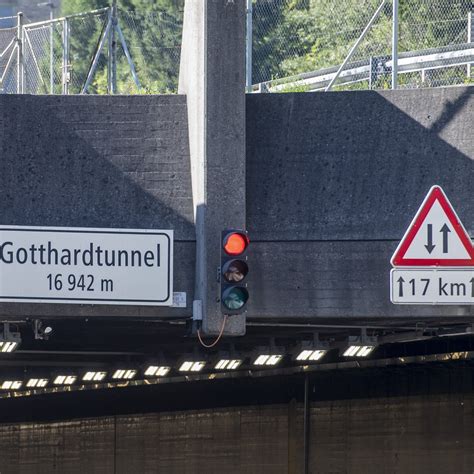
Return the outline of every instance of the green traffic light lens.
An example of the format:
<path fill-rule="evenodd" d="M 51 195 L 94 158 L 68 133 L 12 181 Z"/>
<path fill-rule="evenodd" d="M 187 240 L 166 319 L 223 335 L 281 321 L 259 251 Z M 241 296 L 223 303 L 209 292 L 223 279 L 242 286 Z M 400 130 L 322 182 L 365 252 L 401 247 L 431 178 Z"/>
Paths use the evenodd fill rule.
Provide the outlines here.
<path fill-rule="evenodd" d="M 248 266 L 246 262 L 242 260 L 233 260 L 226 262 L 222 270 L 222 274 L 224 278 L 227 282 L 234 283 L 238 283 L 244 280 L 248 273 Z"/>
<path fill-rule="evenodd" d="M 222 302 L 223 305 L 226 309 L 236 311 L 234 310 L 239 310 L 245 305 L 247 301 L 249 296 L 248 292 L 245 288 L 239 287 L 231 287 L 226 290 L 223 295 Z"/>

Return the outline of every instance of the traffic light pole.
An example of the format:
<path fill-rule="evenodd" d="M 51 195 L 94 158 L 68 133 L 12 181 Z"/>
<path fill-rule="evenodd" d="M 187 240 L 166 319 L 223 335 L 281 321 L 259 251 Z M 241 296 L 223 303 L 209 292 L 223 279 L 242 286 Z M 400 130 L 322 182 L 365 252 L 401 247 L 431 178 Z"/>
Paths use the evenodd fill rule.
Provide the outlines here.
<path fill-rule="evenodd" d="M 230 228 L 245 229 L 245 117 L 246 1 L 220 2 L 208 0 L 186 0 L 185 6 L 179 84 L 179 93 L 187 95 L 188 124 L 196 237 L 195 293 L 193 300 L 193 318 L 204 335 L 219 335 L 224 318 L 219 299 L 219 284 L 217 275 L 220 264 L 220 242 L 222 230 Z M 224 335 L 241 335 L 245 333 L 245 315 L 237 315 L 227 319 Z"/>

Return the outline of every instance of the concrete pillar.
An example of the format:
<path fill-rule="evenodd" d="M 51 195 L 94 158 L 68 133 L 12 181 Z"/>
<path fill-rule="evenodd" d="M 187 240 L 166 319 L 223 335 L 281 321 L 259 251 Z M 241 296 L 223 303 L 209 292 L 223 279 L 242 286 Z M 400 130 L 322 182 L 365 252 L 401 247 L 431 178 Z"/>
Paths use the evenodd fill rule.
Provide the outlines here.
<path fill-rule="evenodd" d="M 217 271 L 220 261 L 220 243 L 221 231 L 227 228 L 245 228 L 245 24 L 245 0 L 186 0 L 185 7 L 179 83 L 179 92 L 187 95 L 192 181 L 196 231 L 196 278 L 193 313 L 198 318 L 201 307 L 203 316 L 202 331 L 207 334 L 218 334 L 221 327 L 223 318 L 218 300 L 219 288 L 217 281 Z M 225 334 L 240 335 L 245 333 L 245 316 L 233 316 L 228 318 Z"/>

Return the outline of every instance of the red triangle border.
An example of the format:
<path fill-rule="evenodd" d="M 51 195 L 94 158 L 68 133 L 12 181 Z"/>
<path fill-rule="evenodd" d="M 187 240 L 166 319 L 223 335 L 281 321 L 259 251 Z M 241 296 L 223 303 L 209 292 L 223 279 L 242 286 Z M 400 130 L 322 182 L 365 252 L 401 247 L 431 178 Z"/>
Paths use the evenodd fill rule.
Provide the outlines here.
<path fill-rule="evenodd" d="M 433 186 L 426 197 L 412 222 L 397 248 L 391 260 L 392 267 L 429 267 L 433 266 L 444 267 L 470 267 L 474 266 L 474 247 L 468 234 L 455 212 L 447 197 L 444 193 L 440 186 Z M 470 257 L 470 259 L 405 259 L 404 256 L 414 239 L 418 230 L 423 223 L 427 215 L 436 201 L 438 201 Z"/>

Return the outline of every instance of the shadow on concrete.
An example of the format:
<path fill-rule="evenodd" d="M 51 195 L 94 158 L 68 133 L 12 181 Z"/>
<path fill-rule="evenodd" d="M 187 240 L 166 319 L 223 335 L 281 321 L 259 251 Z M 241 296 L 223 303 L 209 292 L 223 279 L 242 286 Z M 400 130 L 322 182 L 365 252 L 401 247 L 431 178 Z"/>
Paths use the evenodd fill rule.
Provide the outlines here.
<path fill-rule="evenodd" d="M 434 184 L 442 185 L 468 230 L 474 231 L 474 201 L 471 196 L 474 180 L 474 143 L 472 139 L 474 88 L 460 88 L 412 90 L 379 93 L 374 91 L 342 92 L 327 94 L 255 94 L 247 96 L 247 222 L 254 239 L 273 240 L 397 240 L 401 238 L 428 190 Z M 447 142 L 470 142 L 469 155 L 464 154 Z M 445 136 L 438 136 L 450 123 Z"/>
<path fill-rule="evenodd" d="M 471 88 L 464 88 L 462 94 L 446 102 L 443 107 L 443 111 L 441 115 L 429 128 L 433 132 L 438 134 L 450 124 L 462 112 L 464 107 L 472 100 L 473 92 Z M 469 116 L 469 112 L 464 112 L 468 120 L 470 120 L 472 125 L 474 119 Z"/>
<path fill-rule="evenodd" d="M 182 96 L 113 97 L 87 96 L 5 96 L 0 96 L 0 143 L 1 149 L 0 172 L 0 223 L 5 225 L 154 229 L 173 229 L 175 233 L 176 291 L 193 292 L 194 232 L 186 105 L 186 98 Z M 54 315 L 58 316 L 81 315 L 131 316 L 163 314 L 165 310 L 148 307 L 118 307 L 82 305 L 45 305 L 2 303 L 0 309 L 3 315 Z M 185 311 L 166 308 L 167 313 L 179 315 Z"/>
<path fill-rule="evenodd" d="M 250 318 L 307 318 L 315 323 L 320 317 L 338 318 L 339 324 L 352 319 L 385 321 L 403 317 L 413 320 L 474 316 L 474 306 L 396 306 L 391 303 L 389 286 L 390 258 L 431 186 L 437 184 L 443 187 L 468 231 L 474 235 L 474 200 L 472 194 L 474 179 L 474 143 L 472 131 L 474 104 L 474 87 L 377 92 L 373 91 L 287 94 L 254 94 L 247 97 L 247 224 L 253 244 L 250 264 L 249 285 L 253 289 L 248 314 Z"/>
<path fill-rule="evenodd" d="M 3 96 L 1 108 L 3 127 L 2 154 L 0 165 L 0 218 L 2 224 L 49 226 L 175 229 L 176 240 L 194 240 L 194 233 L 189 156 L 187 137 L 187 119 L 185 109 L 185 98 L 177 96 L 173 98 L 148 97 L 148 108 L 140 98 L 125 98 L 79 97 Z M 155 113 L 149 112 L 154 107 Z"/>

